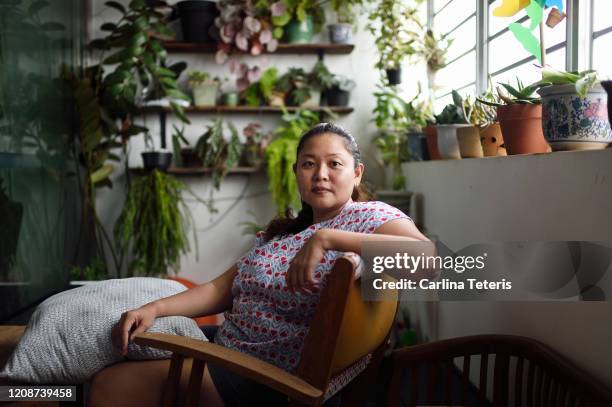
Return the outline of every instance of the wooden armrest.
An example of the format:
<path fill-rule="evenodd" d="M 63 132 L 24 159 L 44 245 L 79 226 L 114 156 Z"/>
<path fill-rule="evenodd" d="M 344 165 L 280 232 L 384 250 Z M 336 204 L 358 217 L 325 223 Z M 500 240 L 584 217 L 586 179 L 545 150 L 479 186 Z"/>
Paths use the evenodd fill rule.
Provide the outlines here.
<path fill-rule="evenodd" d="M 181 336 L 159 333 L 140 333 L 135 336 L 134 342 L 138 344 L 166 350 L 196 359 L 213 362 L 226 369 L 274 389 L 297 401 L 310 404 L 323 397 L 323 392 L 305 381 L 271 364 L 244 353 L 212 343 Z"/>

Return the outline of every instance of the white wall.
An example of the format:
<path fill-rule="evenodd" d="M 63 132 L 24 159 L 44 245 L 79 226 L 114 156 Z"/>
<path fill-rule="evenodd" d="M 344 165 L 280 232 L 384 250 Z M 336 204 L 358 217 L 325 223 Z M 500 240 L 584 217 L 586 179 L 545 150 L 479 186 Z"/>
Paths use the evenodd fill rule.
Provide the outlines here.
<path fill-rule="evenodd" d="M 410 163 L 403 166 L 411 190 L 423 194 L 423 211 L 425 227 L 441 241 L 456 250 L 476 242 L 509 241 L 612 241 L 612 187 L 612 149 L 602 151 L 582 152 L 558 152 L 550 154 Z M 538 302 L 474 303 L 444 302 L 438 304 L 436 323 L 429 329 L 432 336 L 440 339 L 473 334 L 494 333 L 516 334 L 534 338 L 552 347 L 612 386 L 612 322 L 612 302 Z"/>
<path fill-rule="evenodd" d="M 199 260 L 196 260 L 194 251 L 183 259 L 180 275 L 198 282 L 210 280 L 225 270 L 252 245 L 253 237 L 241 236 L 239 222 L 252 219 L 246 211 L 251 210 L 256 212 L 260 223 L 267 222 L 274 214 L 273 204 L 267 190 L 267 180 L 265 176 L 252 176 L 246 194 L 256 196 L 241 201 L 229 211 L 225 210 L 240 193 L 248 178 L 243 175 L 233 175 L 224 181 L 220 192 L 216 192 L 215 196 L 226 199 L 218 204 L 220 211 L 218 215 L 212 216 L 200 205 L 192 204 L 198 238 Z M 362 16 L 358 32 L 354 36 L 355 50 L 349 55 L 329 55 L 325 57 L 325 62 L 333 73 L 340 73 L 352 78 L 358 83 L 352 94 L 350 105 L 355 109 L 352 114 L 341 117 L 336 121 L 352 132 L 361 147 L 367 169 L 365 178 L 373 183 L 377 183 L 380 171 L 373 160 L 373 151 L 370 140 L 375 131 L 375 125 L 371 122 L 374 103 L 373 93 L 380 74 L 374 69 L 376 52 L 372 38 L 364 29 L 367 19 Z M 117 169 L 113 177 L 116 186 L 111 190 L 102 190 L 98 195 L 100 213 L 109 231 L 120 212 L 125 192 L 123 187 L 125 180 L 122 167 Z M 220 66 L 215 63 L 213 55 L 170 54 L 169 62 L 182 60 L 188 62 L 188 69 L 205 70 L 221 77 L 230 76 L 227 65 Z M 316 61 L 316 55 L 267 55 L 257 60 L 268 60 L 267 67 L 276 66 L 282 74 L 288 66 L 303 66 L 308 71 Z M 92 0 L 90 27 L 90 38 L 100 37 L 99 25 L 107 21 L 116 21 L 119 15 L 116 11 L 105 6 L 103 0 Z M 230 115 L 223 117 L 234 122 L 240 129 L 250 121 L 262 122 L 264 129 L 274 129 L 278 119 L 275 115 Z M 204 127 L 213 119 L 214 115 L 190 115 L 192 124 L 186 128 L 187 138 L 193 143 L 204 131 Z M 210 186 L 209 177 L 195 177 L 184 180 L 200 197 L 207 197 Z M 128 162 L 132 166 L 141 166 L 140 152 L 144 149 L 144 140 L 140 137 L 132 140 Z M 408 83 L 405 90 L 410 93 L 416 89 L 416 78 L 425 78 L 423 68 L 404 69 L 404 81 Z M 146 118 L 146 122 L 154 136 L 158 133 L 157 117 L 152 115 Z M 313 42 L 328 42 L 327 34 L 324 30 Z M 172 120 L 168 119 L 168 135 L 172 127 Z M 254 59 L 247 56 L 244 61 L 250 64 Z M 124 5 L 129 0 L 121 0 Z M 225 216 L 217 224 L 220 216 Z"/>

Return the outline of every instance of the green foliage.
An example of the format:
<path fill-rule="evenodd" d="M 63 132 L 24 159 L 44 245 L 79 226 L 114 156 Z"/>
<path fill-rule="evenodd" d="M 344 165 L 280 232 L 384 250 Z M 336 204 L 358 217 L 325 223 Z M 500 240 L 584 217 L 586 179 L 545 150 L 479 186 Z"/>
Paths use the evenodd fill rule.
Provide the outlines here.
<path fill-rule="evenodd" d="M 445 124 L 469 124 L 473 110 L 473 106 L 470 104 L 465 102 L 458 92 L 452 90 L 453 104 L 447 105 L 439 115 L 435 115 L 436 124 L 444 125 Z"/>
<path fill-rule="evenodd" d="M 318 0 L 280 0 L 284 7 L 284 12 L 279 16 L 271 16 L 271 22 L 275 28 L 273 31 L 274 37 L 278 39 L 282 38 L 282 28 L 294 19 L 301 22 L 305 21 L 308 16 L 312 17 L 314 25 L 314 32 L 317 33 L 321 31 L 321 29 L 325 23 L 325 13 L 323 5 L 326 1 Z M 277 29 L 281 29 L 280 34 Z"/>
<path fill-rule="evenodd" d="M 318 60 L 315 64 L 309 75 L 308 79 L 311 86 L 316 89 L 323 90 L 329 89 L 333 85 L 334 81 L 334 77 L 322 60 Z"/>
<path fill-rule="evenodd" d="M 71 268 L 70 273 L 70 280 L 80 280 L 91 281 L 102 280 L 108 277 L 105 262 L 98 258 L 94 258 L 89 265 L 83 267 L 77 266 Z"/>
<path fill-rule="evenodd" d="M 219 78 L 213 78 L 208 72 L 198 71 L 191 71 L 187 76 L 187 81 L 189 82 L 189 86 L 193 87 L 194 86 L 201 85 L 205 83 L 219 83 Z"/>
<path fill-rule="evenodd" d="M 397 90 L 391 87 L 386 87 L 382 85 L 377 85 L 378 91 L 374 93 L 376 104 L 373 111 L 375 118 L 375 123 L 379 129 L 387 131 L 408 132 L 421 132 L 428 122 L 432 122 L 431 107 L 431 103 L 424 101 L 417 101 L 421 95 L 420 86 L 415 96 L 411 100 L 406 101 L 398 94 Z"/>
<path fill-rule="evenodd" d="M 586 98 L 587 94 L 597 81 L 597 76 L 596 71 L 590 70 L 579 72 L 570 72 L 560 71 L 550 67 L 546 66 L 542 68 L 542 79 L 539 83 L 543 86 L 551 84 L 556 85 L 574 84 L 578 95 L 583 99 Z"/>
<path fill-rule="evenodd" d="M 515 87 L 509 84 L 503 83 L 499 84 L 507 91 L 505 92 L 499 87 L 497 86 L 498 100 L 491 100 L 484 98 L 476 98 L 481 103 L 491 106 L 499 106 L 515 104 L 540 104 L 541 100 L 539 96 L 534 96 L 534 94 L 540 87 L 548 85 L 550 83 L 544 83 L 541 81 L 536 82 L 528 86 L 524 86 L 522 82 L 519 78 L 516 78 L 517 86 Z"/>
<path fill-rule="evenodd" d="M 445 37 L 437 37 L 431 29 L 425 31 L 418 48 L 418 54 L 421 55 L 424 59 L 430 72 L 436 72 L 445 66 L 446 60 L 446 55 L 453 41 L 452 39 L 448 39 Z"/>
<path fill-rule="evenodd" d="M 219 190 L 222 181 L 229 169 L 234 167 L 238 164 L 242 150 L 242 146 L 239 137 L 238 131 L 231 122 L 226 122 L 231 134 L 228 142 L 224 134 L 224 123 L 222 119 L 216 119 L 212 125 L 207 126 L 206 131 L 200 137 L 196 143 L 195 150 L 196 155 L 201 159 L 205 167 L 210 167 L 212 171 L 212 178 L 214 189 Z"/>
<path fill-rule="evenodd" d="M 266 148 L 267 173 L 269 181 L 269 187 L 279 215 L 283 215 L 289 207 L 295 209 L 300 207 L 300 200 L 293 168 L 296 159 L 297 145 L 302 134 L 319 122 L 319 117 L 316 113 L 306 110 L 299 110 L 294 113 L 290 113 L 283 109 L 282 120 L 283 124 L 275 130 L 275 138 Z"/>
<path fill-rule="evenodd" d="M 259 81 L 250 84 L 244 92 L 243 96 L 248 106 L 260 106 L 267 103 L 271 96 L 277 82 L 278 72 L 276 68 L 272 67 L 267 69 L 263 72 Z"/>
<path fill-rule="evenodd" d="M 374 138 L 373 142 L 380 154 L 379 163 L 382 167 L 391 167 L 393 171 L 392 189 L 396 190 L 400 190 L 404 189 L 406 180 L 401 170 L 401 162 L 403 161 L 401 156 L 402 146 L 406 141 L 406 133 L 402 134 L 397 132 L 382 132 Z"/>
<path fill-rule="evenodd" d="M 185 232 L 190 227 L 189 211 L 182 197 L 182 193 L 186 190 L 186 186 L 175 178 L 155 169 L 149 174 L 135 179 L 129 189 L 125 204 L 119 218 L 116 223 L 114 232 L 117 244 L 126 250 L 131 247 L 134 258 L 129 267 L 128 276 L 166 276 L 169 270 L 179 272 L 181 254 L 186 253 L 190 246 Z"/>
<path fill-rule="evenodd" d="M 184 134 L 184 126 L 180 130 L 173 124 L 172 144 L 173 148 L 173 154 L 176 165 L 180 167 L 183 166 L 183 162 L 181 153 L 182 145 L 188 146 L 189 143 Z"/>
<path fill-rule="evenodd" d="M 399 68 L 404 60 L 408 57 L 418 53 L 418 42 L 420 38 L 419 32 L 423 31 L 423 26 L 418 17 L 418 8 L 424 0 L 415 0 L 412 6 L 407 2 L 392 0 L 381 0 L 371 12 L 369 18 L 368 30 L 373 35 L 379 55 L 379 59 L 375 68 L 384 69 Z"/>

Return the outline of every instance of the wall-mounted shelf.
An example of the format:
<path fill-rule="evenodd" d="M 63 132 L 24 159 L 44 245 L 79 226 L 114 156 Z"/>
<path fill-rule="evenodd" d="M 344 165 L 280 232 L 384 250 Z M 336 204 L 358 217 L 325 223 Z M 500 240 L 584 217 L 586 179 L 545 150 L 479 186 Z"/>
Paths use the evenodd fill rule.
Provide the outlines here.
<path fill-rule="evenodd" d="M 257 107 L 245 106 L 221 106 L 199 107 L 191 107 L 185 108 L 185 113 L 193 113 L 210 114 L 214 113 L 221 114 L 249 114 L 254 113 L 277 114 L 282 114 L 282 110 L 280 107 L 272 106 L 261 106 Z M 347 114 L 352 113 L 354 109 L 352 107 L 330 106 L 322 106 L 320 107 L 303 107 L 300 109 L 304 109 L 317 112 L 324 112 L 327 110 L 337 114 Z M 143 107 L 139 110 L 143 113 L 171 113 L 172 109 L 168 107 L 148 106 L 150 107 Z M 286 107 L 286 110 L 290 112 L 294 112 L 301 108 L 297 107 Z"/>
<path fill-rule="evenodd" d="M 212 173 L 212 169 L 208 167 L 170 167 L 167 171 L 168 174 L 179 176 L 192 176 L 207 175 Z M 262 171 L 262 167 L 237 167 L 228 169 L 228 174 L 250 174 L 257 173 Z M 136 174 L 140 175 L 148 173 L 148 171 L 141 167 L 133 167 L 129 170 Z"/>
<path fill-rule="evenodd" d="M 281 43 L 275 52 L 267 54 L 313 54 L 317 55 L 326 54 L 350 54 L 354 48 L 354 44 L 330 44 L 326 43 L 290 44 L 285 44 Z M 163 44 L 168 53 L 196 53 L 213 54 L 217 52 L 217 45 L 214 43 L 191 43 L 170 41 Z"/>

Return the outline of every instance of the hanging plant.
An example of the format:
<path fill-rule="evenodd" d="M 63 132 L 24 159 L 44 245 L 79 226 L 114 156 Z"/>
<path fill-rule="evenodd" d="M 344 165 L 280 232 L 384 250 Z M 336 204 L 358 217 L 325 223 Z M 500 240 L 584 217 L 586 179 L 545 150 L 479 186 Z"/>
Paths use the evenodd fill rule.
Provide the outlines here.
<path fill-rule="evenodd" d="M 189 216 L 190 212 L 181 195 L 188 188 L 175 178 L 160 171 L 154 170 L 147 175 L 139 177 L 132 182 L 121 214 L 115 226 L 115 239 L 118 245 L 126 250 L 130 248 L 134 257 L 129 266 L 127 276 L 166 276 L 170 270 L 177 274 L 180 266 L 180 256 L 187 253 L 190 245 L 186 234 L 191 222 Z"/>

